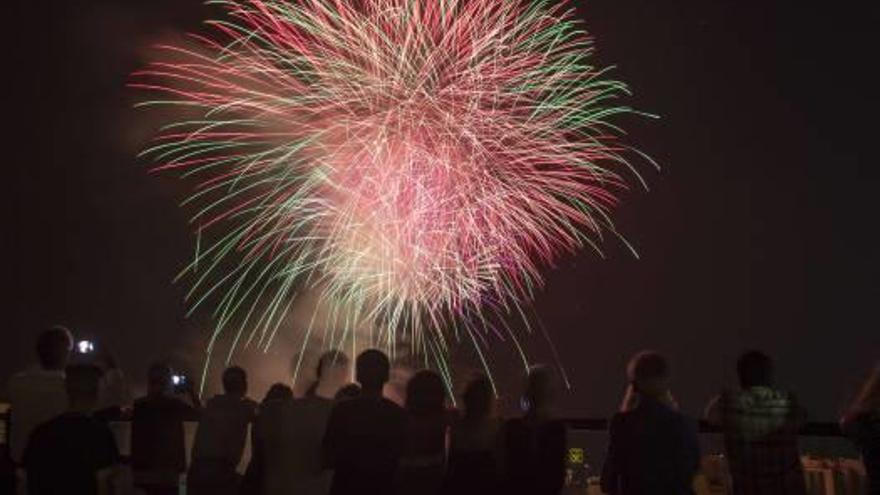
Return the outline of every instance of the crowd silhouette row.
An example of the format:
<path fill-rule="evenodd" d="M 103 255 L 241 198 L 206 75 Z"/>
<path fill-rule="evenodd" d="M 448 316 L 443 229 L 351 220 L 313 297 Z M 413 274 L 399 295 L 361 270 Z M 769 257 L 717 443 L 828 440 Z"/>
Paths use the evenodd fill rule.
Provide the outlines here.
<path fill-rule="evenodd" d="M 343 352 L 332 350 L 319 357 L 316 380 L 303 397 L 295 398 L 290 386 L 274 384 L 259 404 L 248 398 L 247 371 L 233 366 L 222 373 L 223 391 L 203 404 L 190 384 L 180 381 L 167 364 L 154 364 L 148 371 L 148 392 L 126 412 L 129 401 L 121 372 L 108 352 L 96 352 L 87 360 L 69 361 L 74 342 L 67 329 L 54 327 L 41 334 L 36 347 L 40 365 L 12 376 L 8 390 L 11 404 L 10 455 L 20 474 L 18 491 L 35 495 L 131 493 L 132 487 L 148 495 L 176 494 L 185 472 L 187 494 L 324 495 L 559 494 L 564 486 L 567 431 L 564 422 L 554 417 L 555 377 L 548 367 L 531 368 L 522 391 L 522 415 L 502 421 L 496 416 L 494 385 L 483 375 L 474 376 L 461 395 L 462 410 L 449 409 L 444 381 L 432 370 L 417 371 L 408 381 L 403 406 L 383 397 L 383 388 L 390 378 L 389 357 L 374 348 L 360 353 L 354 363 Z M 608 494 L 690 495 L 701 457 L 695 421 L 681 413 L 670 390 L 670 365 L 660 353 L 646 350 L 632 357 L 625 372 L 629 384 L 618 413 L 610 420 L 607 456 L 601 474 L 601 489 Z M 741 388 L 720 393 L 706 408 L 706 419 L 722 428 L 734 494 L 805 495 L 806 491 L 796 436 L 806 416 L 793 394 L 773 386 L 773 360 L 759 351 L 748 351 L 736 363 Z M 880 493 L 880 374 L 878 366 L 840 423 L 859 447 L 874 494 Z M 130 413 L 131 427 L 130 458 L 123 460 L 108 422 Z M 183 423 L 198 421 L 189 464 L 186 459 Z M 243 475 L 237 470 L 249 439 L 252 454 Z M 356 383 L 350 383 L 353 364 Z"/>

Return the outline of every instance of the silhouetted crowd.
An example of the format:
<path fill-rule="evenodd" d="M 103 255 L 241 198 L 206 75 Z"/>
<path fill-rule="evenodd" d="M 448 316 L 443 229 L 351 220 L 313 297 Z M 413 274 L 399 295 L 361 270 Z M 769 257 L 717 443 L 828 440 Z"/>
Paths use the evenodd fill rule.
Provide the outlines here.
<path fill-rule="evenodd" d="M 247 397 L 248 379 L 244 369 L 230 366 L 222 375 L 223 392 L 202 404 L 191 383 L 161 363 L 149 367 L 147 395 L 131 403 L 121 372 L 109 353 L 98 351 L 87 360 L 70 361 L 73 340 L 68 330 L 57 326 L 40 335 L 36 348 L 41 366 L 16 374 L 9 382 L 10 411 L 9 454 L 20 472 L 18 491 L 35 495 L 135 493 L 158 495 L 178 494 L 183 473 L 188 494 L 253 495 L 380 495 L 560 494 L 565 480 L 566 424 L 554 416 L 555 378 L 549 367 L 530 368 L 522 394 L 522 416 L 500 421 L 495 412 L 495 389 L 489 378 L 478 374 L 469 381 L 461 397 L 462 410 L 448 409 L 446 381 L 436 372 L 422 369 L 409 378 L 402 407 L 382 395 L 392 367 L 386 354 L 374 349 L 363 351 L 354 362 L 356 383 L 349 383 L 352 363 L 347 355 L 334 349 L 322 355 L 316 367 L 317 381 L 299 398 L 283 383 L 272 386 L 259 404 Z M 696 421 L 681 413 L 671 391 L 669 362 L 661 354 L 648 350 L 632 357 L 625 373 L 629 384 L 618 412 L 610 420 L 608 449 L 601 475 L 601 489 L 609 495 L 689 495 L 701 463 Z M 759 351 L 745 352 L 736 363 L 740 388 L 721 392 L 708 406 L 704 418 L 722 430 L 735 494 L 806 495 L 806 488 L 798 448 L 798 433 L 807 416 L 794 395 L 775 386 L 773 360 Z M 841 421 L 841 427 L 860 448 L 874 495 L 880 492 L 880 367 L 876 368 Z M 124 417 L 131 420 L 130 458 L 123 460 L 109 423 Z M 184 422 L 198 421 L 189 464 L 186 458 Z M 242 476 L 239 469 L 248 443 L 252 454 Z"/>

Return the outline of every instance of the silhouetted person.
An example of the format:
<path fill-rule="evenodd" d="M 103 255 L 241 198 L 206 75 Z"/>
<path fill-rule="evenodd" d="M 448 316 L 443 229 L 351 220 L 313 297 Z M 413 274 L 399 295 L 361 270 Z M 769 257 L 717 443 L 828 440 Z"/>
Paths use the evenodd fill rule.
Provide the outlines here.
<path fill-rule="evenodd" d="M 32 433 L 23 457 L 27 478 L 28 493 L 32 495 L 87 495 L 103 493 L 110 493 L 112 479 L 119 456 L 113 435 L 106 424 L 92 417 L 92 412 L 97 405 L 101 370 L 93 365 L 77 365 L 66 368 L 66 392 L 70 405 L 67 411 L 36 428 Z"/>
<path fill-rule="evenodd" d="M 244 475 L 239 492 L 243 495 L 264 495 L 265 489 L 265 471 L 264 448 L 258 434 L 262 424 L 266 423 L 265 417 L 271 416 L 272 413 L 264 414 L 267 410 L 270 411 L 278 404 L 293 400 L 293 391 L 291 387 L 282 383 L 275 383 L 268 390 L 260 404 L 251 434 L 251 458 Z"/>
<path fill-rule="evenodd" d="M 639 495 L 646 494 L 669 495 L 689 495 L 693 493 L 693 479 L 699 467 L 699 446 L 695 422 L 682 415 L 672 397 L 669 386 L 670 372 L 668 363 L 664 357 L 654 351 L 646 351 L 638 354 L 629 361 L 627 372 L 629 385 L 620 411 L 613 416 L 609 428 L 609 444 L 601 479 L 602 490 L 609 495 Z"/>
<path fill-rule="evenodd" d="M 131 462 L 136 485 L 150 495 L 177 494 L 180 475 L 186 470 L 186 462 L 184 421 L 197 421 L 199 402 L 190 383 L 186 385 L 186 391 L 192 403 L 188 404 L 174 393 L 171 368 L 164 364 L 154 364 L 148 371 L 148 396 L 138 399 L 134 404 L 131 429 Z"/>
<path fill-rule="evenodd" d="M 320 356 L 316 372 L 318 379 L 309 389 L 305 397 L 268 406 L 262 410 L 256 426 L 257 443 L 260 447 L 264 468 L 265 495 L 294 493 L 305 495 L 326 495 L 330 488 L 332 473 L 323 469 L 322 454 L 322 442 L 327 423 L 335 403 L 334 397 L 350 376 L 350 360 L 344 353 L 333 349 Z"/>
<path fill-rule="evenodd" d="M 522 402 L 524 413 L 523 417 L 509 420 L 505 423 L 502 435 L 503 449 L 503 474 L 504 486 L 503 493 L 529 495 L 557 495 L 563 487 L 565 472 L 566 428 L 563 422 L 552 418 L 555 398 L 555 387 L 553 375 L 547 367 L 538 366 L 532 368 L 529 372 Z"/>
<path fill-rule="evenodd" d="M 441 376 L 430 370 L 420 370 L 412 376 L 407 384 L 406 391 L 405 409 L 407 414 L 405 447 L 399 463 L 395 482 L 397 495 L 423 494 L 428 495 L 439 493 L 445 473 L 447 432 L 450 421 L 445 406 L 445 389 Z"/>
<path fill-rule="evenodd" d="M 9 439 L 12 459 L 19 464 L 29 437 L 34 428 L 64 412 L 68 406 L 68 400 L 65 388 L 65 370 L 73 345 L 73 339 L 69 331 L 63 327 L 57 326 L 40 333 L 36 346 L 36 353 L 39 360 L 39 366 L 15 374 L 9 381 L 8 390 L 11 406 L 11 427 Z"/>
<path fill-rule="evenodd" d="M 470 381 L 466 387 L 462 397 L 464 412 L 451 427 L 449 457 L 444 492 L 450 495 L 480 495 L 498 492 L 498 464 L 497 453 L 499 445 L 499 436 L 500 424 L 494 416 L 494 392 L 490 380 L 484 375 L 479 375 Z"/>
<path fill-rule="evenodd" d="M 774 366 L 770 357 L 760 351 L 749 351 L 740 356 L 737 363 L 737 370 L 740 384 L 740 391 L 726 391 L 711 401 L 706 411 L 707 420 L 723 428 L 726 451 L 735 495 L 771 494 L 775 495 L 804 494 L 806 490 L 804 476 L 799 454 L 797 434 L 805 419 L 805 413 L 791 393 L 773 387 Z"/>
<path fill-rule="evenodd" d="M 246 372 L 241 367 L 230 367 L 224 371 L 222 378 L 224 394 L 218 395 L 209 400 L 202 411 L 193 446 L 191 464 L 187 481 L 188 493 L 195 495 L 213 495 L 234 494 L 238 493 L 239 477 L 237 471 L 244 449 L 250 422 L 254 420 L 257 406 L 256 402 L 246 397 L 248 385 Z"/>
<path fill-rule="evenodd" d="M 356 383 L 350 383 L 340 388 L 334 397 L 337 401 L 349 399 L 358 397 L 361 392 L 361 387 Z"/>
<path fill-rule="evenodd" d="M 402 408 L 382 396 L 382 388 L 389 378 L 390 364 L 386 355 L 377 350 L 367 350 L 359 355 L 356 362 L 356 377 L 362 388 L 361 394 L 357 397 L 337 403 L 334 407 L 329 420 L 323 442 L 324 447 L 325 465 L 334 470 L 330 494 L 335 495 L 385 495 L 393 493 L 393 478 L 404 446 L 406 422 L 406 416 Z"/>
<path fill-rule="evenodd" d="M 869 493 L 873 495 L 880 495 L 880 364 L 878 364 L 863 386 L 857 398 L 845 414 L 841 420 L 841 426 L 844 432 L 850 436 L 859 448 L 862 454 L 862 459 L 868 476 L 870 488 Z"/>
<path fill-rule="evenodd" d="M 260 404 L 261 409 L 262 408 L 277 401 L 293 400 L 293 391 L 291 387 L 282 383 L 274 383 L 268 390 Z"/>

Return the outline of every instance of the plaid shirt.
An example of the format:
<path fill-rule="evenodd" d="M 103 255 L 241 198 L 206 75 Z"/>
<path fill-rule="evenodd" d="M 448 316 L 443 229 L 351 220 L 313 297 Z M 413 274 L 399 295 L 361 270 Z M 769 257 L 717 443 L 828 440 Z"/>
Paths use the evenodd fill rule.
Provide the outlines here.
<path fill-rule="evenodd" d="M 795 399 L 788 393 L 767 387 L 754 387 L 742 391 L 724 394 L 719 398 L 720 415 L 735 495 L 804 495 L 806 491 L 803 470 L 801 465 L 797 442 L 797 429 L 803 414 Z"/>

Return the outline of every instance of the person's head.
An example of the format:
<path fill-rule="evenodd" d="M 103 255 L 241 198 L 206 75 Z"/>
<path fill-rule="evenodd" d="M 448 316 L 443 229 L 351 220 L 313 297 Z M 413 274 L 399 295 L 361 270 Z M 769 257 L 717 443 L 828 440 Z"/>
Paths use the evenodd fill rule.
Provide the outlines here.
<path fill-rule="evenodd" d="M 648 350 L 639 352 L 630 359 L 627 368 L 627 377 L 631 385 L 637 393 L 656 398 L 663 398 L 669 393 L 670 367 L 667 359 L 657 351 Z"/>
<path fill-rule="evenodd" d="M 274 383 L 268 390 L 262 402 L 264 404 L 268 402 L 289 400 L 293 398 L 293 392 L 290 386 L 280 383 Z"/>
<path fill-rule="evenodd" d="M 65 386 L 68 398 L 70 409 L 78 411 L 91 412 L 98 402 L 99 386 L 102 375 L 102 370 L 97 366 L 90 364 L 78 364 L 69 366 L 65 369 Z"/>
<path fill-rule="evenodd" d="M 317 394 L 319 387 L 328 397 L 335 395 L 339 388 L 348 381 L 350 372 L 350 362 L 348 356 L 344 353 L 338 350 L 330 350 L 321 355 L 317 363 L 316 372 L 317 381 L 308 389 L 307 395 L 312 396 Z"/>
<path fill-rule="evenodd" d="M 494 391 L 491 383 L 487 376 L 481 374 L 474 377 L 467 385 L 462 396 L 464 408 L 464 416 L 468 419 L 481 419 L 491 416 L 494 406 Z"/>
<path fill-rule="evenodd" d="M 442 413 L 444 409 L 445 397 L 445 390 L 443 382 L 440 376 L 433 371 L 425 369 L 419 371 L 408 381 L 406 389 L 406 397 L 405 406 L 407 411 L 415 416 L 424 416 Z"/>
<path fill-rule="evenodd" d="M 173 372 L 171 367 L 165 363 L 153 363 L 148 370 L 148 395 L 160 395 L 171 392 L 173 387 L 172 378 Z"/>
<path fill-rule="evenodd" d="M 390 363 L 388 357 L 381 351 L 374 349 L 370 349 L 361 353 L 358 357 L 356 363 L 356 378 L 362 388 L 362 392 L 369 394 L 380 394 L 385 383 L 388 381 L 390 372 Z"/>
<path fill-rule="evenodd" d="M 523 396 L 526 402 L 525 406 L 527 414 L 536 415 L 548 414 L 552 408 L 556 393 L 553 373 L 551 369 L 542 365 L 537 365 L 530 368 L 527 376 L 525 388 Z"/>
<path fill-rule="evenodd" d="M 247 375 L 243 368 L 237 366 L 233 366 L 224 370 L 222 377 L 223 389 L 226 394 L 241 397 L 245 396 L 248 388 Z"/>
<path fill-rule="evenodd" d="M 361 392 L 361 388 L 358 384 L 354 383 L 349 383 L 339 389 L 335 395 L 334 400 L 344 400 L 358 397 Z"/>
<path fill-rule="evenodd" d="M 773 381 L 774 366 L 771 358 L 766 354 L 760 351 L 752 350 L 744 353 L 740 356 L 737 362 L 737 370 L 740 386 L 745 389 L 760 386 L 770 386 Z"/>
<path fill-rule="evenodd" d="M 64 370 L 67 364 L 73 345 L 73 338 L 69 330 L 61 326 L 54 326 L 40 333 L 37 340 L 36 350 L 41 367 L 48 370 Z"/>

